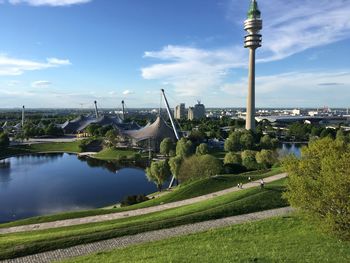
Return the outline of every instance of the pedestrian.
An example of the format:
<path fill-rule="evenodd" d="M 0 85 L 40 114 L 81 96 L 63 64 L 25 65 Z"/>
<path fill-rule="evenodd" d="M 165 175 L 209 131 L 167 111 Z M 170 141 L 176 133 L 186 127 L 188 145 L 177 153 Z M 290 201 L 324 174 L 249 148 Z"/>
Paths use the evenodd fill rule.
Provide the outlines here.
<path fill-rule="evenodd" d="M 251 177 L 249 175 L 248 179 L 249 183 L 251 181 Z"/>
<path fill-rule="evenodd" d="M 264 180 L 262 179 L 261 178 L 260 183 L 261 188 L 264 188 Z"/>

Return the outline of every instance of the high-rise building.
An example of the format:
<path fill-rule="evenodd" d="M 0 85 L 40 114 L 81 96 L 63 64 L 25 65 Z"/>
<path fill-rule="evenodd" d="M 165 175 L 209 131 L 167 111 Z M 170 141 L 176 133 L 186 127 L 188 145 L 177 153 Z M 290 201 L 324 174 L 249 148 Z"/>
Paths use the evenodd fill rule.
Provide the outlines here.
<path fill-rule="evenodd" d="M 246 116 L 246 130 L 255 130 L 255 50 L 261 46 L 262 36 L 263 35 L 259 34 L 262 27 L 262 23 L 261 14 L 256 0 L 251 0 L 250 8 L 249 9 L 247 18 L 244 23 L 244 28 L 247 33 L 245 37 L 245 48 L 249 48 L 249 65 L 248 88 L 247 109 Z"/>
<path fill-rule="evenodd" d="M 181 119 L 185 118 L 186 110 L 185 105 L 184 103 L 180 103 L 182 104 L 178 105 L 175 107 L 174 116 L 175 119 Z"/>
<path fill-rule="evenodd" d="M 193 107 L 189 107 L 188 112 L 188 119 L 190 120 L 197 119 L 201 119 L 205 117 L 205 107 L 203 103 L 202 105 L 200 101 L 198 101 L 198 103 Z"/>
<path fill-rule="evenodd" d="M 189 107 L 188 110 L 188 120 L 193 120 L 194 118 L 194 107 Z"/>

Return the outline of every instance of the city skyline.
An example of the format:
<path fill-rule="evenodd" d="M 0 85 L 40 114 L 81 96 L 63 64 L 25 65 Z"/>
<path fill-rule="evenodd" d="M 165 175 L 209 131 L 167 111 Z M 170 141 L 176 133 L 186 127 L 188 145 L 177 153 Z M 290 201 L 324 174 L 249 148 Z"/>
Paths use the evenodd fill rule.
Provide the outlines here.
<path fill-rule="evenodd" d="M 102 108 L 118 107 L 123 98 L 129 107 L 159 107 L 160 88 L 164 88 L 170 98 L 169 102 L 173 108 L 181 102 L 192 106 L 198 98 L 208 107 L 246 107 L 248 53 L 243 47 L 244 31 L 242 27 L 250 1 L 188 1 L 182 0 L 174 2 L 155 0 L 150 4 L 145 2 L 90 0 L 42 0 L 0 1 L 0 22 L 3 26 L 0 47 L 0 108 L 11 108 L 25 105 L 30 108 L 64 107 L 79 108 L 81 104 L 89 108 L 95 99 Z M 350 43 L 350 24 L 346 15 L 350 12 L 350 3 L 343 1 L 294 1 L 290 3 L 280 0 L 259 0 L 259 6 L 264 15 L 263 47 L 257 51 L 256 108 L 267 107 L 349 107 L 350 93 L 350 63 L 347 58 L 347 47 Z"/>

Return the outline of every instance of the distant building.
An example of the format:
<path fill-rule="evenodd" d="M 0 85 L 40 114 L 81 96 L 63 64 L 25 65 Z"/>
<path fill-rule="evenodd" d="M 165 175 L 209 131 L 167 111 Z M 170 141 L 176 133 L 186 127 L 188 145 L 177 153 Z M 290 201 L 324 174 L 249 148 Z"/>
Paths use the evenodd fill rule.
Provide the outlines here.
<path fill-rule="evenodd" d="M 292 112 L 292 116 L 300 116 L 305 115 L 307 114 L 306 110 L 300 109 L 293 109 Z"/>
<path fill-rule="evenodd" d="M 188 120 L 193 120 L 194 118 L 194 107 L 189 107 L 188 110 Z"/>
<path fill-rule="evenodd" d="M 175 107 L 174 116 L 175 119 L 181 119 L 185 118 L 186 110 L 185 105 L 184 103 L 180 103 L 182 104 L 178 105 Z"/>
<path fill-rule="evenodd" d="M 189 107 L 188 112 L 188 119 L 191 120 L 198 119 L 196 120 L 201 119 L 206 117 L 205 107 L 203 103 L 202 105 L 200 101 L 198 101 L 198 103 L 193 107 Z"/>

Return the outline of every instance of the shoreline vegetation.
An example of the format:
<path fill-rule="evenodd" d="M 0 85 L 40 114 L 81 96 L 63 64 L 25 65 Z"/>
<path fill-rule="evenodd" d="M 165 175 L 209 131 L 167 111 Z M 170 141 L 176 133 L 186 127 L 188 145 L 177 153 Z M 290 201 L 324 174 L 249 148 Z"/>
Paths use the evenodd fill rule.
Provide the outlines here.
<path fill-rule="evenodd" d="M 85 152 L 92 153 L 88 151 L 82 151 L 79 146 L 81 141 L 75 141 L 73 142 L 61 142 L 41 143 L 25 145 L 11 146 L 5 149 L 0 152 L 0 160 L 22 155 L 31 154 L 59 153 L 83 154 Z M 127 149 L 107 148 L 100 151 L 95 154 L 90 154 L 89 157 L 102 160 L 109 161 L 131 160 L 131 161 L 140 159 L 145 158 L 145 154 L 141 155 L 135 150 L 131 149 Z"/>

